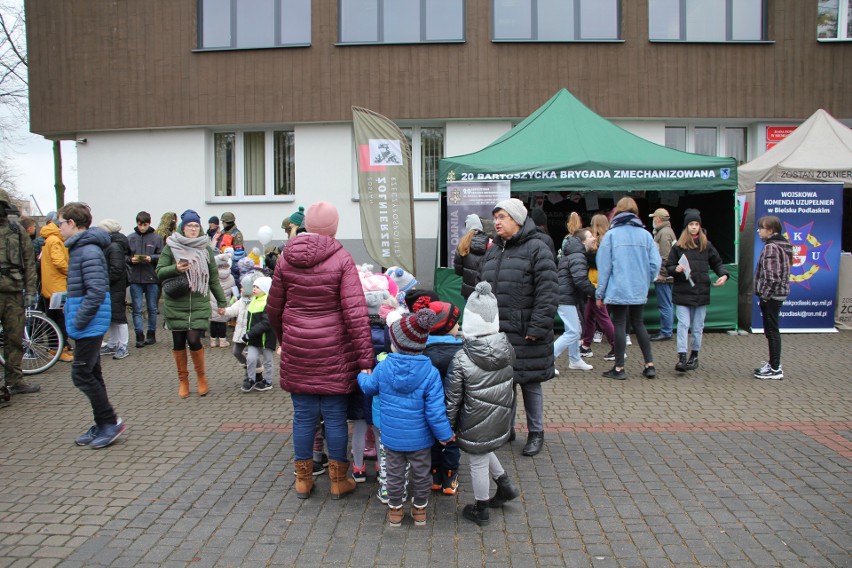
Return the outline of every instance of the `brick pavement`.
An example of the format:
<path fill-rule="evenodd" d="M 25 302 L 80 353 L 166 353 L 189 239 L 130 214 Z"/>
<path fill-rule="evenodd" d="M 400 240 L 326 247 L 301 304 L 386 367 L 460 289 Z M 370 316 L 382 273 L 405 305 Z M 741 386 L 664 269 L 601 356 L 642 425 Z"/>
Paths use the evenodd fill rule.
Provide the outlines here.
<path fill-rule="evenodd" d="M 388 529 L 371 479 L 343 501 L 327 499 L 328 476 L 321 476 L 314 497 L 303 502 L 292 494 L 291 406 L 284 392 L 240 394 L 238 366 L 226 349 L 207 350 L 213 392 L 207 397 L 178 400 L 169 347 L 163 343 L 137 350 L 123 361 L 103 361 L 112 400 L 129 427 L 117 444 L 103 451 L 74 447 L 73 437 L 89 427 L 89 405 L 70 383 L 68 364 L 61 364 L 39 378 L 43 393 L 18 397 L 0 409 L 0 471 L 5 485 L 0 497 L 0 566 L 417 566 L 852 566 L 852 418 L 850 332 L 824 335 L 784 335 L 785 381 L 763 382 L 748 378 L 767 350 L 762 336 L 707 335 L 699 369 L 685 378 L 674 372 L 674 343 L 654 344 L 661 377 L 654 381 L 641 380 L 638 347 L 628 347 L 628 381 L 607 381 L 598 375 L 609 365 L 596 356 L 594 372 L 569 371 L 563 358 L 561 377 L 545 385 L 547 429 L 545 451 L 534 459 L 519 456 L 524 436 L 497 453 L 522 490 L 522 498 L 493 513 L 491 524 L 483 529 L 459 517 L 462 506 L 472 501 L 469 476 L 463 466 L 459 496 L 431 498 L 428 526 L 416 529 L 408 518 L 401 529 Z"/>

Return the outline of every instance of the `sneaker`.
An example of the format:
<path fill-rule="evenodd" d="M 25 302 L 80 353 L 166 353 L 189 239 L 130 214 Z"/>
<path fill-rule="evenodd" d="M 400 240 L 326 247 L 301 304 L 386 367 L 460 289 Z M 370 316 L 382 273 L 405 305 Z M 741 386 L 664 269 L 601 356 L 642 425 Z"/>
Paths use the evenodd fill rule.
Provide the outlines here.
<path fill-rule="evenodd" d="M 436 468 L 432 468 L 432 480 L 431 491 L 442 491 L 443 476 L 441 472 Z"/>
<path fill-rule="evenodd" d="M 353 463 L 352 470 L 352 476 L 356 483 L 364 483 L 366 480 L 366 465 L 364 465 L 360 468 L 357 468 Z"/>
<path fill-rule="evenodd" d="M 587 358 L 593 356 L 593 352 L 591 348 L 592 347 L 585 347 L 581 345 L 579 349 L 580 349 L 580 353 L 581 357 Z"/>
<path fill-rule="evenodd" d="M 28 394 L 36 393 L 40 391 L 40 384 L 35 383 L 22 382 L 16 385 L 8 386 L 8 391 L 11 395 Z"/>
<path fill-rule="evenodd" d="M 400 527 L 404 516 L 404 512 L 402 506 L 398 507 L 389 507 L 387 517 L 388 523 L 390 527 Z"/>
<path fill-rule="evenodd" d="M 327 454 L 322 453 L 320 459 L 321 460 L 313 460 L 313 469 L 312 476 L 318 476 L 324 474 L 328 468 L 329 462 Z"/>
<path fill-rule="evenodd" d="M 101 347 L 100 352 L 101 355 L 113 355 L 116 351 L 117 350 L 116 346 L 105 345 Z"/>
<path fill-rule="evenodd" d="M 458 488 L 458 471 L 449 469 L 445 471 L 442 481 L 442 493 L 445 495 L 456 495 Z M 425 516 L 424 521 L 425 523 Z"/>
<path fill-rule="evenodd" d="M 271 383 L 267 383 L 265 380 L 255 381 L 253 388 L 254 390 L 262 392 L 271 391 L 272 387 Z"/>
<path fill-rule="evenodd" d="M 218 339 L 216 338 L 211 338 L 210 341 L 210 347 L 213 348 L 217 347 L 218 345 Z"/>
<path fill-rule="evenodd" d="M 119 360 L 125 358 L 129 356 L 129 352 L 127 348 L 125 347 L 120 347 L 115 350 L 113 357 L 113 359 Z"/>
<path fill-rule="evenodd" d="M 615 360 L 615 356 L 614 349 L 611 349 L 604 357 L 605 362 L 606 361 L 613 361 Z"/>
<path fill-rule="evenodd" d="M 220 338 L 219 341 L 219 345 L 217 345 L 221 348 L 225 348 L 230 347 L 230 343 L 224 338 Z"/>
<path fill-rule="evenodd" d="M 113 443 L 121 434 L 126 428 L 126 426 L 119 417 L 117 424 L 104 425 L 100 427 L 97 435 L 88 446 L 94 449 L 99 449 L 107 447 Z"/>
<path fill-rule="evenodd" d="M 412 504 L 411 511 L 411 515 L 414 522 L 415 526 L 425 526 L 427 519 L 427 505 L 419 506 Z"/>
<path fill-rule="evenodd" d="M 376 494 L 377 499 L 383 504 L 388 504 L 389 498 L 387 490 L 383 487 L 378 487 Z"/>
<path fill-rule="evenodd" d="M 632 343 L 631 339 L 629 335 L 628 334 L 626 337 L 626 345 L 631 347 Z"/>
<path fill-rule="evenodd" d="M 593 342 L 596 343 L 601 343 L 603 338 L 602 332 L 600 331 L 595 331 L 593 338 Z"/>
<path fill-rule="evenodd" d="M 92 425 L 89 430 L 80 436 L 75 439 L 75 444 L 78 446 L 86 446 L 90 444 L 97 437 L 99 432 L 99 427 L 96 425 Z"/>
<path fill-rule="evenodd" d="M 656 371 L 655 366 L 647 366 L 643 369 L 642 373 L 644 377 L 648 379 L 652 379 L 656 378 L 657 375 Z"/>
<path fill-rule="evenodd" d="M 618 370 L 614 366 L 611 370 L 605 371 L 602 375 L 603 377 L 612 379 L 617 380 L 626 380 L 627 376 L 624 369 Z"/>
<path fill-rule="evenodd" d="M 247 378 L 243 380 L 243 383 L 241 388 L 241 392 L 246 393 L 251 392 L 253 389 L 255 382 Z"/>
<path fill-rule="evenodd" d="M 760 370 L 754 374 L 755 378 L 763 380 L 783 380 L 783 371 L 781 366 L 777 369 L 772 369 L 770 365 L 765 368 Z"/>
<path fill-rule="evenodd" d="M 769 363 L 765 361 L 764 361 L 759 368 L 755 368 L 754 370 L 754 374 L 757 375 L 757 374 L 765 372 L 771 369 L 771 367 Z"/>
<path fill-rule="evenodd" d="M 569 369 L 576 370 L 581 370 L 585 371 L 592 370 L 594 367 L 581 359 L 575 362 L 573 361 L 569 361 Z"/>

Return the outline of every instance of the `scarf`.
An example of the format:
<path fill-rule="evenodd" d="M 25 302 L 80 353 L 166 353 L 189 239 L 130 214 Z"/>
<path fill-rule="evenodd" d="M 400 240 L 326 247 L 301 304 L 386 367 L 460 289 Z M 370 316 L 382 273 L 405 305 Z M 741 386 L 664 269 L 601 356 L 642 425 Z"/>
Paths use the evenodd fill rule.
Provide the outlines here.
<path fill-rule="evenodd" d="M 166 244 L 170 247 L 176 264 L 180 258 L 189 260 L 190 268 L 186 273 L 191 291 L 205 295 L 209 295 L 209 257 L 208 253 L 209 243 L 206 234 L 193 238 L 187 237 L 175 231 L 166 240 Z"/>

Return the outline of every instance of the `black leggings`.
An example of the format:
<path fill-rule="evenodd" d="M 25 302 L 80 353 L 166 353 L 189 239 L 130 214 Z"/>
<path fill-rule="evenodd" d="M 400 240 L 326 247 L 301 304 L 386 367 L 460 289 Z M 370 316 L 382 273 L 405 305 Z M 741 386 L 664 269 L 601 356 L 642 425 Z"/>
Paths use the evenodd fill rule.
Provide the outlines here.
<path fill-rule="evenodd" d="M 614 326 L 614 337 L 615 367 L 624 368 L 624 362 L 626 343 L 627 324 L 629 319 L 635 333 L 646 364 L 653 363 L 653 358 L 649 336 L 643 322 L 644 305 L 625 305 L 609 304 L 607 307 Z"/>
<path fill-rule="evenodd" d="M 201 338 L 202 330 L 191 329 L 189 330 L 172 330 L 173 344 L 173 351 L 181 351 L 186 349 L 188 344 L 190 351 L 197 351 L 203 348 Z"/>

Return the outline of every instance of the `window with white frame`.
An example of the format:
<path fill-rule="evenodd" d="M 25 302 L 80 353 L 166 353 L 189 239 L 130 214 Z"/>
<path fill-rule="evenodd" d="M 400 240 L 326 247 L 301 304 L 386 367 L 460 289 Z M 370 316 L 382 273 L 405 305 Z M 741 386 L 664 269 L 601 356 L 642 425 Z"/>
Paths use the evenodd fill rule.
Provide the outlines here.
<path fill-rule="evenodd" d="M 384 44 L 446 42 L 464 42 L 465 8 L 465 0 L 339 0 L 339 43 L 344 44 Z"/>
<path fill-rule="evenodd" d="M 821 40 L 852 40 L 852 1 L 848 0 L 818 0 L 817 37 Z"/>
<path fill-rule="evenodd" d="M 438 186 L 439 164 L 440 159 L 444 157 L 444 128 L 427 126 L 404 126 L 400 128 L 408 140 L 412 151 L 412 174 L 415 196 L 438 196 Z"/>
<path fill-rule="evenodd" d="M 741 42 L 766 40 L 766 0 L 649 0 L 649 40 L 654 41 L 709 42 Z"/>
<path fill-rule="evenodd" d="M 218 198 L 244 198 L 265 199 L 284 196 L 291 196 L 295 194 L 295 147 L 294 132 L 290 130 L 243 131 L 217 132 L 213 134 L 214 188 L 213 197 Z"/>
<path fill-rule="evenodd" d="M 311 0 L 197 0 L 198 12 L 198 49 L 243 49 L 311 45 Z"/>
<path fill-rule="evenodd" d="M 665 145 L 670 148 L 705 155 L 731 157 L 737 160 L 738 165 L 747 162 L 747 128 L 736 126 L 702 126 L 666 126 L 665 131 Z"/>
<path fill-rule="evenodd" d="M 530 41 L 553 42 L 584 41 L 614 41 L 620 39 L 620 0 L 492 0 L 492 37 L 494 41 Z"/>

